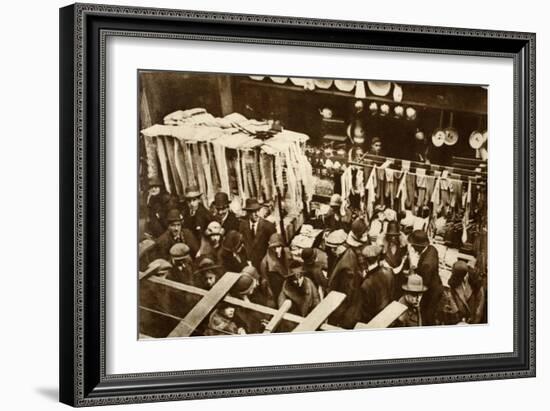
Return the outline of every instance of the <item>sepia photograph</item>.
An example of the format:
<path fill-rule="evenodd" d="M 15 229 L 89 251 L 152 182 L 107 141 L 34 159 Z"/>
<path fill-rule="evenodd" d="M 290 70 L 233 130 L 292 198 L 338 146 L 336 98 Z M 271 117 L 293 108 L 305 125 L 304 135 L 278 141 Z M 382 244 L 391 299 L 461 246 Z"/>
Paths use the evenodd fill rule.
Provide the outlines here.
<path fill-rule="evenodd" d="M 240 74 L 138 70 L 138 92 L 138 182 L 138 297 L 137 302 L 139 339 L 328 331 L 488 324 L 487 214 L 488 154 L 487 85 L 413 82 L 402 79 L 348 79 L 289 77 L 279 74 Z"/>

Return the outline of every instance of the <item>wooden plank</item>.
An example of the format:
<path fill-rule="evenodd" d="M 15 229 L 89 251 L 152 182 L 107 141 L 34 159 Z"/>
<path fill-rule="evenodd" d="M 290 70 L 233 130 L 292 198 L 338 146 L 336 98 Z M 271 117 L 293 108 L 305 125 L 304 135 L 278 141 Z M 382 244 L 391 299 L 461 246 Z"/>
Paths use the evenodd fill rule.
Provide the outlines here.
<path fill-rule="evenodd" d="M 148 335 L 141 333 L 139 333 L 139 337 L 140 341 L 142 339 L 152 339 L 155 338 Z"/>
<path fill-rule="evenodd" d="M 228 272 L 216 282 L 212 288 L 204 296 L 191 310 L 186 316 L 172 331 L 167 337 L 183 337 L 190 336 L 198 326 L 224 297 L 229 291 L 240 277 L 240 273 Z"/>
<path fill-rule="evenodd" d="M 292 332 L 316 331 L 329 316 L 343 301 L 347 296 L 343 293 L 332 291 L 310 312 L 310 313 Z"/>
<path fill-rule="evenodd" d="M 354 329 L 362 329 L 383 328 L 387 328 L 408 309 L 407 306 L 397 301 L 394 301 L 387 306 L 379 313 L 367 324 L 359 322 L 355 325 Z"/>
<path fill-rule="evenodd" d="M 279 309 L 271 319 L 267 325 L 265 327 L 264 333 L 270 333 L 274 331 L 278 326 L 280 322 L 283 318 L 284 314 L 288 312 L 292 305 L 292 301 L 287 299 L 284 302 Z"/>
<path fill-rule="evenodd" d="M 203 289 L 186 284 L 170 280 L 160 277 L 153 276 L 148 278 L 148 281 L 184 292 L 202 296 L 206 295 L 208 291 Z M 254 311 L 271 316 L 276 315 L 277 310 L 266 306 L 246 301 L 227 295 L 223 300 L 223 301 L 235 306 Z M 283 316 L 283 320 L 295 323 L 301 323 L 305 318 L 291 313 L 285 313 Z M 342 328 L 325 323 L 319 328 L 324 331 L 339 330 Z"/>

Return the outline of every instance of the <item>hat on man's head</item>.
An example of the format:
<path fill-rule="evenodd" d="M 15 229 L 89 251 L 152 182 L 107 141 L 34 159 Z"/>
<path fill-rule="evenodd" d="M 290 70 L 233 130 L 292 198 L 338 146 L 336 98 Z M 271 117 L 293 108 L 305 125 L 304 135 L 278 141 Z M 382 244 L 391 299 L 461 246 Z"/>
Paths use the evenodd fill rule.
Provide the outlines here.
<path fill-rule="evenodd" d="M 217 264 L 211 259 L 207 257 L 205 257 L 199 262 L 196 272 L 195 270 L 195 274 L 202 274 L 211 271 L 212 271 L 216 273 L 223 267 L 221 265 Z"/>
<path fill-rule="evenodd" d="M 348 235 L 346 233 L 343 229 L 338 229 L 340 230 L 331 231 L 333 232 L 329 233 L 325 240 L 325 244 L 327 247 L 334 248 L 345 243 L 346 240 Z"/>
<path fill-rule="evenodd" d="M 336 193 L 331 196 L 329 206 L 340 207 L 342 204 L 342 199 L 340 194 L 339 194 Z"/>
<path fill-rule="evenodd" d="M 296 260 L 291 260 L 289 265 L 288 274 L 289 277 L 293 276 L 297 274 L 302 273 L 304 272 L 304 268 L 302 263 L 300 261 Z"/>
<path fill-rule="evenodd" d="M 172 264 L 171 264 L 167 261 L 164 259 L 159 258 L 151 262 L 148 266 L 148 270 L 151 269 L 158 275 L 161 275 L 166 273 L 172 269 Z"/>
<path fill-rule="evenodd" d="M 182 220 L 181 214 L 180 214 L 179 210 L 175 209 L 172 209 L 168 211 L 166 220 L 169 224 L 173 222 L 180 221 Z"/>
<path fill-rule="evenodd" d="M 284 246 L 283 240 L 282 237 L 279 233 L 274 233 L 270 236 L 268 244 L 268 248 L 278 247 L 281 246 L 281 247 Z"/>
<path fill-rule="evenodd" d="M 227 251 L 233 252 L 237 252 L 238 249 L 243 242 L 243 235 L 239 232 L 235 230 L 230 230 L 224 238 L 222 244 L 222 248 Z"/>
<path fill-rule="evenodd" d="M 387 235 L 400 235 L 400 227 L 398 222 L 396 221 L 389 221 L 387 225 L 386 234 Z"/>
<path fill-rule="evenodd" d="M 214 204 L 215 208 L 219 209 L 223 209 L 227 207 L 229 207 L 229 198 L 227 193 L 223 192 L 219 192 L 215 194 L 214 200 Z"/>
<path fill-rule="evenodd" d="M 185 199 L 189 200 L 192 199 L 202 196 L 202 194 L 198 187 L 196 186 L 186 187 L 184 194 Z"/>
<path fill-rule="evenodd" d="M 411 245 L 420 247 L 424 247 L 429 245 L 430 243 L 426 232 L 422 230 L 415 230 L 408 236 L 408 240 Z"/>
<path fill-rule="evenodd" d="M 315 249 L 311 248 L 304 248 L 301 253 L 301 257 L 303 261 L 304 265 L 311 265 L 315 263 L 316 259 L 316 253 Z"/>
<path fill-rule="evenodd" d="M 416 274 L 412 274 L 408 276 L 407 283 L 403 285 L 402 284 L 402 289 L 409 292 L 413 292 L 418 293 L 425 292 L 428 288 L 424 286 L 422 277 Z"/>
<path fill-rule="evenodd" d="M 382 249 L 380 246 L 376 245 L 366 245 L 362 250 L 362 255 L 365 257 L 370 258 L 374 258 L 380 256 Z"/>
<path fill-rule="evenodd" d="M 256 198 L 247 198 L 245 202 L 245 207 L 244 205 L 243 210 L 250 211 L 256 211 L 260 209 L 261 207 L 261 205 Z"/>
<path fill-rule="evenodd" d="M 347 240 L 346 239 L 347 244 L 353 247 L 359 247 L 367 243 L 368 239 L 368 235 L 367 228 L 368 228 L 365 222 L 362 218 L 358 218 L 354 220 L 351 226 L 351 230 L 348 235 Z"/>
<path fill-rule="evenodd" d="M 246 273 L 241 273 L 240 277 L 230 290 L 231 294 L 241 296 L 249 295 L 254 289 L 256 284 L 255 278 L 250 275 Z"/>
<path fill-rule="evenodd" d="M 468 264 L 464 261 L 462 260 L 458 260 L 453 264 L 452 269 L 452 275 L 454 275 L 458 276 L 462 278 L 467 274 L 468 274 L 469 270 Z"/>
<path fill-rule="evenodd" d="M 189 256 L 190 250 L 190 249 L 186 244 L 182 243 L 176 243 L 170 248 L 169 253 L 172 258 L 177 260 L 178 259 L 182 259 L 188 256 Z"/>
<path fill-rule="evenodd" d="M 215 235 L 223 235 L 224 231 L 224 230 L 220 223 L 216 221 L 211 221 L 208 225 L 205 231 L 205 236 L 207 237 Z"/>

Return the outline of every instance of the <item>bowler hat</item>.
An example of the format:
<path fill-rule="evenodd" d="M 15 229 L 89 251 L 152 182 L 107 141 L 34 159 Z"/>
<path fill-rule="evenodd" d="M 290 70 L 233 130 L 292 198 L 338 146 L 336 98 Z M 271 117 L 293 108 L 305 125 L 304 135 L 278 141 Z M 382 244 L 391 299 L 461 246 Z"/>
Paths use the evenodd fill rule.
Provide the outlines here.
<path fill-rule="evenodd" d="M 232 252 L 237 252 L 238 248 L 239 248 L 243 241 L 243 237 L 241 233 L 235 230 L 230 230 L 223 240 L 222 247 L 224 250 Z"/>
<path fill-rule="evenodd" d="M 422 230 L 415 230 L 408 236 L 408 240 L 411 245 L 415 246 L 424 247 L 429 245 L 429 240 L 426 232 Z"/>
<path fill-rule="evenodd" d="M 250 211 L 256 211 L 260 209 L 262 207 L 256 198 L 247 198 L 245 202 L 245 207 L 244 205 L 243 210 Z"/>
<path fill-rule="evenodd" d="M 215 208 L 219 209 L 223 209 L 229 206 L 229 198 L 227 193 L 223 192 L 219 192 L 215 194 L 214 200 L 214 204 Z"/>
<path fill-rule="evenodd" d="M 209 271 L 213 271 L 215 272 L 222 268 L 222 266 L 218 264 L 215 263 L 212 259 L 208 258 L 203 258 L 198 265 L 198 267 L 196 271 L 195 270 L 195 274 L 199 274 L 204 273 Z"/>
<path fill-rule="evenodd" d="M 299 273 L 303 273 L 304 272 L 304 268 L 301 262 L 296 260 L 292 260 L 289 265 L 288 275 L 289 277 Z"/>
<path fill-rule="evenodd" d="M 316 257 L 316 253 L 314 249 L 312 248 L 304 248 L 301 253 L 301 257 L 304 263 L 304 265 L 311 265 L 315 263 Z"/>
<path fill-rule="evenodd" d="M 396 221 L 389 221 L 387 225 L 386 234 L 387 235 L 400 235 L 400 227 L 398 222 Z"/>
<path fill-rule="evenodd" d="M 167 220 L 168 223 L 176 222 L 177 221 L 181 221 L 181 215 L 178 209 L 172 209 L 168 211 L 166 220 Z"/>
<path fill-rule="evenodd" d="M 236 283 L 232 287 L 230 292 L 235 295 L 242 296 L 250 294 L 254 289 L 256 281 L 254 277 L 249 274 L 243 272 L 240 276 Z"/>
<path fill-rule="evenodd" d="M 412 274 L 408 276 L 407 283 L 403 285 L 402 284 L 402 289 L 409 292 L 414 292 L 418 293 L 425 292 L 428 288 L 424 286 L 422 277 L 416 274 Z"/>
<path fill-rule="evenodd" d="M 346 242 L 352 247 L 359 247 L 365 244 L 368 240 L 367 226 L 363 219 L 359 218 L 355 219 L 351 226 L 351 230 L 348 235 Z"/>
<path fill-rule="evenodd" d="M 192 186 L 185 189 L 184 196 L 187 199 L 193 199 L 201 196 L 202 194 L 197 186 Z"/>

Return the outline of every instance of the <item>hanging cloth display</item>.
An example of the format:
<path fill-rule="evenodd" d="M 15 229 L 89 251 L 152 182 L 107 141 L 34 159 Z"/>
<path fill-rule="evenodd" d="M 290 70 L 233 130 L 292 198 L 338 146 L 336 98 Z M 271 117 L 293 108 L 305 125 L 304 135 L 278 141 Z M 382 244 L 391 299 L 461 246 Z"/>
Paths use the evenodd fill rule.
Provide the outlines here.
<path fill-rule="evenodd" d="M 366 191 L 366 198 L 367 196 L 366 204 L 367 214 L 370 220 L 372 217 L 374 210 L 374 204 L 376 199 L 377 169 L 378 167 L 374 166 L 371 171 L 365 187 Z"/>
<path fill-rule="evenodd" d="M 157 153 L 159 160 L 161 168 L 162 176 L 165 186 L 166 191 L 171 194 L 172 190 L 168 173 L 167 159 L 164 144 L 161 137 L 156 137 L 156 141 Z"/>

